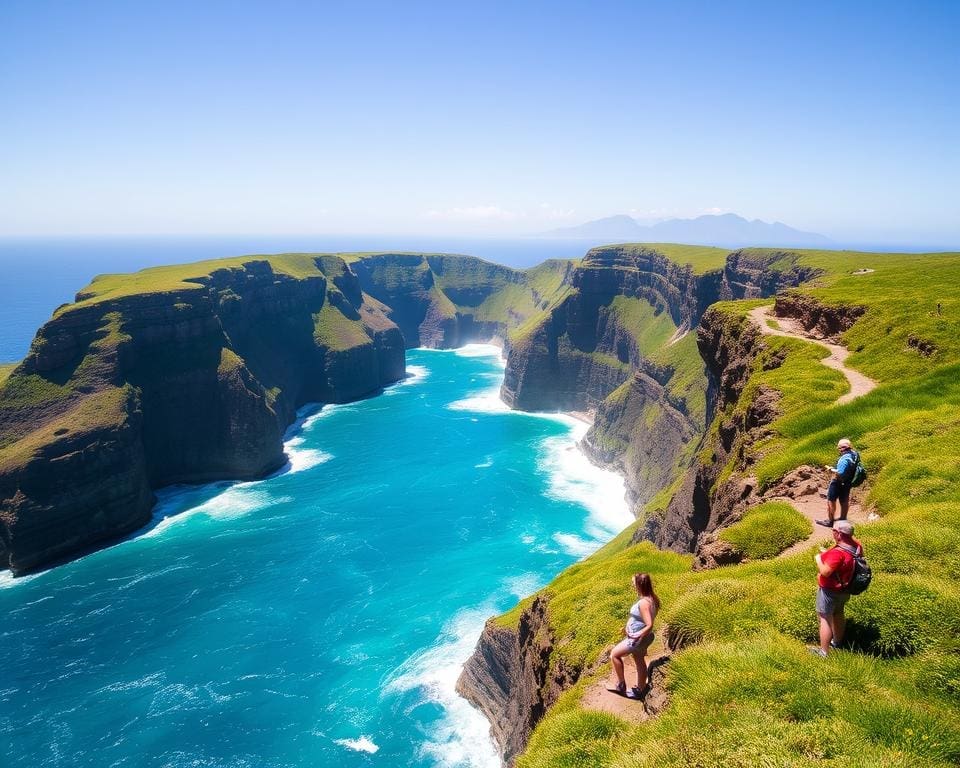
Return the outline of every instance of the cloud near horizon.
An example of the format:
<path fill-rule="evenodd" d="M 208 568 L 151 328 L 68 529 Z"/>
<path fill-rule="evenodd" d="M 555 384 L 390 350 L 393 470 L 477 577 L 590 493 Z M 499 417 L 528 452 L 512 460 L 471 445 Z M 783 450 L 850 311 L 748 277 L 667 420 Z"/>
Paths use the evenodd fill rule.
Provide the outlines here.
<path fill-rule="evenodd" d="M 436 221 L 467 222 L 497 221 L 504 222 L 531 221 L 563 221 L 571 219 L 575 214 L 575 210 L 560 208 L 547 203 L 542 203 L 531 211 L 524 209 L 509 209 L 495 204 L 458 207 L 443 209 L 429 209 L 423 213 L 423 218 Z"/>

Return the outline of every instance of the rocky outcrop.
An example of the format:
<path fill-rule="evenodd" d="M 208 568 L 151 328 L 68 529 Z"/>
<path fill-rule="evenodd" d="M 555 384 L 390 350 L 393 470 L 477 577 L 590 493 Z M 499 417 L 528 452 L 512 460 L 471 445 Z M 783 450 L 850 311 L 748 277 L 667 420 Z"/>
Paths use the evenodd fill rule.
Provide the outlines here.
<path fill-rule="evenodd" d="M 532 329 L 521 337 L 513 339 L 501 394 L 502 399 L 512 407 L 524 410 L 590 410 L 624 382 L 640 367 L 642 357 L 633 334 L 609 307 L 617 296 L 645 301 L 658 313 L 667 311 L 677 327 L 693 327 L 701 308 L 717 297 L 704 292 L 690 267 L 681 267 L 653 249 L 641 246 L 616 246 L 591 250 L 571 275 L 572 291 Z"/>
<path fill-rule="evenodd" d="M 601 402 L 597 408 L 593 425 L 580 445 L 596 463 L 614 468 L 625 478 L 629 504 L 635 509 L 640 508 L 681 471 L 687 446 L 698 441 L 704 428 L 688 411 L 685 403 L 672 397 L 665 385 L 673 371 L 660 372 L 650 364 L 644 362 L 627 383 Z"/>
<path fill-rule="evenodd" d="M 818 338 L 835 340 L 846 331 L 867 311 L 864 306 L 848 305 L 831 306 L 822 304 L 815 297 L 793 293 L 777 296 L 774 308 L 774 314 L 779 317 L 796 318 L 807 332 Z"/>
<path fill-rule="evenodd" d="M 533 728 L 561 693 L 579 678 L 580 671 L 568 667 L 562 660 L 551 655 L 556 641 L 549 623 L 547 599 L 540 595 L 522 612 L 516 628 L 499 626 L 494 619 L 487 622 L 474 654 L 466 663 L 457 684 L 457 691 L 485 714 L 491 724 L 491 730 L 505 764 L 512 765 L 515 758 L 525 747 Z"/>
<path fill-rule="evenodd" d="M 0 389 L 0 565 L 20 574 L 140 527 L 149 519 L 153 489 L 168 484 L 258 477 L 283 465 L 282 435 L 298 407 L 308 402 L 342 402 L 369 394 L 404 375 L 404 340 L 379 303 L 363 295 L 357 276 L 338 258 L 318 256 L 312 274 L 299 278 L 275 271 L 269 261 L 256 259 L 191 278 L 180 287 L 98 296 L 95 285 L 41 328 L 27 357 Z"/>
<path fill-rule="evenodd" d="M 718 295 L 718 299 L 725 300 L 763 298 L 774 295 L 785 289 L 795 287 L 816 277 L 822 271 L 799 263 L 799 253 L 767 249 L 741 249 L 730 254 L 727 258 L 723 273 L 723 279 Z"/>

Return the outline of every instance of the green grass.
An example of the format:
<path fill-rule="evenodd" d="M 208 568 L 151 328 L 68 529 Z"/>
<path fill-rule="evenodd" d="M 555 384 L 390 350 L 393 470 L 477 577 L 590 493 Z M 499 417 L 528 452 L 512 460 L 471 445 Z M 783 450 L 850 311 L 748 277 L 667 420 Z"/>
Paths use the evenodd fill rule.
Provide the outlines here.
<path fill-rule="evenodd" d="M 334 263 L 327 259 L 323 259 L 321 254 L 280 254 L 276 255 L 249 255 L 197 262 L 189 264 L 154 267 L 132 273 L 99 275 L 85 288 L 78 293 L 78 302 L 60 308 L 56 314 L 72 311 L 77 307 L 90 305 L 106 300 L 148 293 L 201 290 L 204 282 L 217 270 L 243 269 L 250 262 L 267 262 L 276 274 L 299 279 L 325 275 L 321 265 Z"/>
<path fill-rule="evenodd" d="M 0 365 L 0 388 L 9 376 L 19 363 L 4 363 Z"/>
<path fill-rule="evenodd" d="M 807 342 L 767 336 L 741 398 L 722 418 L 741 417 L 764 388 L 777 390 L 779 415 L 751 450 L 758 461 L 748 469 L 766 486 L 799 465 L 833 462 L 838 437 L 852 437 L 871 475 L 863 492 L 882 520 L 857 528 L 875 573 L 873 586 L 848 604 L 850 650 L 823 661 L 808 654 L 803 645 L 816 641 L 813 549 L 781 559 L 773 556 L 809 533 L 809 524 L 791 508 L 772 503 L 759 506 L 723 534 L 752 559 L 748 563 L 695 574 L 672 553 L 658 553 L 648 544 L 629 546 L 631 529 L 599 553 L 568 570 L 545 589 L 551 625 L 560 642 L 555 652 L 567 663 L 590 667 L 617 638 L 624 611 L 633 597 L 625 576 L 633 569 L 651 571 L 664 604 L 660 619 L 683 649 L 674 653 L 668 674 L 671 704 L 657 719 L 641 725 L 611 724 L 607 715 L 584 711 L 578 705 L 585 681 L 566 693 L 537 729 L 519 767 L 538 768 L 554 765 L 653 766 L 807 766 L 945 766 L 960 763 L 960 404 L 960 256 L 799 251 L 782 258 L 778 267 L 809 266 L 822 270 L 815 286 L 801 290 L 831 305 L 858 304 L 868 310 L 844 338 L 853 351 L 849 363 L 881 382 L 872 393 L 844 406 L 834 403 L 848 388 L 843 376 L 822 366 L 823 348 Z M 715 306 L 736 334 L 743 332 L 746 312 L 756 301 Z M 676 484 L 647 505 L 651 515 L 664 508 Z M 735 447 L 724 477 L 742 472 Z M 864 276 L 849 274 L 862 266 L 877 270 Z M 927 346 L 907 343 L 912 335 Z"/>
<path fill-rule="evenodd" d="M 721 539 L 733 545 L 743 555 L 754 560 L 771 558 L 776 556 L 797 542 L 806 539 L 812 532 L 812 524 L 799 512 L 786 502 L 767 502 L 749 510 L 743 518 L 718 534 Z"/>
<path fill-rule="evenodd" d="M 651 250 L 661 254 L 677 264 L 683 266 L 690 266 L 694 274 L 699 275 L 722 269 L 729 253 L 728 249 L 706 246 L 699 246 L 670 243 L 626 243 L 603 246 L 593 250 L 598 251 L 609 249 L 617 249 L 629 251 Z"/>
<path fill-rule="evenodd" d="M 348 318 L 328 299 L 323 305 L 320 312 L 314 314 L 314 341 L 319 345 L 335 351 L 347 349 L 368 344 L 371 340 L 360 320 Z"/>

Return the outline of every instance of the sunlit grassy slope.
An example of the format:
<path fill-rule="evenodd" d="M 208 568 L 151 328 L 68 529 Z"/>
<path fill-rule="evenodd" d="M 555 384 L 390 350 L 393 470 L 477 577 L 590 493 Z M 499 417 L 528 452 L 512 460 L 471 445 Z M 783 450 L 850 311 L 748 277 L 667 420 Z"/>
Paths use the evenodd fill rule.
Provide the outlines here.
<path fill-rule="evenodd" d="M 843 339 L 853 351 L 849 362 L 881 383 L 871 394 L 841 407 L 833 404 L 847 386 L 842 376 L 819 363 L 826 351 L 807 342 L 770 337 L 736 408 L 745 408 L 762 384 L 781 391 L 781 416 L 772 425 L 773 436 L 753 448 L 761 456 L 753 470 L 766 484 L 802 463 L 821 464 L 832 459 L 832 447 L 841 435 L 853 438 L 871 472 L 866 499 L 882 518 L 858 530 L 875 572 L 874 585 L 848 605 L 850 648 L 821 661 L 803 647 L 816 638 L 813 552 L 694 573 L 687 558 L 655 550 L 650 544 L 630 545 L 630 529 L 589 559 L 567 570 L 547 588 L 550 621 L 560 642 L 555 652 L 571 663 L 590 668 L 618 637 L 626 608 L 633 599 L 628 576 L 635 571 L 650 571 L 663 600 L 662 620 L 685 648 L 674 653 L 667 672 L 672 703 L 656 720 L 637 725 L 579 707 L 586 680 L 566 693 L 540 724 L 519 764 L 523 768 L 555 766 L 948 766 L 960 761 L 960 456 L 960 254 L 910 255 L 801 251 L 800 262 L 825 270 L 815 285 L 801 289 L 825 303 L 862 305 L 868 310 Z M 728 534 L 764 557 L 801 532 L 784 519 L 772 544 L 769 533 L 744 537 L 758 514 L 771 520 L 788 512 L 763 505 Z M 746 310 L 757 302 L 736 302 L 719 307 L 731 325 L 746 323 Z M 498 620 L 508 626 L 520 615 L 516 609 Z M 779 368 L 766 364 L 783 355 Z"/>

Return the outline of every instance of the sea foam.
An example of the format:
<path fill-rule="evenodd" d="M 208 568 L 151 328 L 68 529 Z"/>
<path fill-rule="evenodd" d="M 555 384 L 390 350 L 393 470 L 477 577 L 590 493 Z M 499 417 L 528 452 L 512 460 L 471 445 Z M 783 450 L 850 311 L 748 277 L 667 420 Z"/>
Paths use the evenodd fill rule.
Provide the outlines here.
<path fill-rule="evenodd" d="M 371 738 L 365 735 L 362 735 L 355 739 L 335 739 L 333 742 L 350 750 L 371 754 L 375 753 L 379 750 L 379 746 L 375 744 Z"/>
<path fill-rule="evenodd" d="M 541 445 L 540 469 L 548 475 L 550 497 L 576 503 L 586 508 L 590 513 L 585 532 L 600 544 L 617 534 L 633 521 L 626 499 L 626 490 L 623 478 L 616 473 L 593 465 L 576 445 L 577 434 L 586 432 L 586 424 L 578 428 L 573 426 L 571 436 L 545 438 Z"/>
<path fill-rule="evenodd" d="M 400 695 L 412 691 L 418 692 L 423 701 L 437 704 L 442 708 L 443 716 L 433 727 L 420 749 L 422 756 L 445 768 L 500 768 L 500 761 L 495 747 L 489 735 L 489 724 L 483 715 L 456 693 L 455 686 L 464 664 L 473 652 L 488 617 L 499 612 L 497 606 L 491 603 L 471 609 L 462 610 L 446 623 L 437 641 L 430 647 L 410 657 L 391 674 L 384 689 L 386 694 Z"/>

